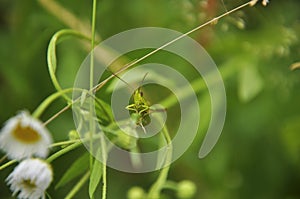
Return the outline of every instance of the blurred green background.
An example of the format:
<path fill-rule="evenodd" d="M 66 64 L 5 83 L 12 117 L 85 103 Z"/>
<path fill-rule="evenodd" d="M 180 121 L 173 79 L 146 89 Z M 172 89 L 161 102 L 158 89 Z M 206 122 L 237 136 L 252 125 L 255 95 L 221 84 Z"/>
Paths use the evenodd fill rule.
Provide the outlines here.
<path fill-rule="evenodd" d="M 288 66 L 300 60 L 300 0 L 276 1 L 272 0 L 266 8 L 258 4 L 254 7 L 248 7 L 221 20 L 215 25 L 204 28 L 190 36 L 203 45 L 219 67 L 224 77 L 228 103 L 226 123 L 218 143 L 212 152 L 205 159 L 198 159 L 197 155 L 203 136 L 199 135 L 186 153 L 171 166 L 169 179 L 176 181 L 187 179 L 194 181 L 198 189 L 196 199 L 278 199 L 296 199 L 300 197 L 300 70 L 291 71 Z M 60 29 L 69 28 L 68 17 L 57 17 L 61 10 L 50 11 L 44 8 L 51 7 L 53 1 L 13 0 L 0 0 L 0 121 L 1 125 L 20 110 L 26 109 L 32 112 L 46 97 L 55 91 L 47 70 L 46 53 L 48 44 L 53 34 Z M 169 1 L 147 0 L 115 1 L 103 0 L 98 2 L 97 17 L 97 31 L 103 39 L 128 29 L 147 26 L 155 26 L 168 28 L 183 32 L 189 30 L 211 18 L 247 1 L 211 0 L 177 0 Z M 58 73 L 59 79 L 64 87 L 72 86 L 76 72 L 88 52 L 82 46 L 77 40 L 67 40 L 58 46 Z M 135 184 L 147 189 L 156 178 L 157 172 L 145 174 L 128 174 L 109 169 L 108 178 L 108 198 L 125 198 L 126 191 Z M 89 27 L 92 1 L 60 0 L 59 5 L 73 14 L 82 23 Z M 68 131 L 74 128 L 71 111 L 63 114 L 48 126 L 56 141 L 67 139 Z M 54 162 L 55 183 L 76 157 L 73 152 L 58 159 Z M 13 167 L 0 171 L 0 198 L 11 198 L 9 190 L 4 181 Z M 72 188 L 73 182 L 68 185 L 55 191 L 53 184 L 48 191 L 53 198 L 62 198 Z M 44 121 L 59 110 L 66 103 L 62 100 L 58 100 L 40 118 Z M 203 107 L 209 103 L 206 95 L 199 93 L 199 100 Z M 88 198 L 87 185 L 75 198 Z M 193 71 L 186 70 L 184 67 L 180 69 L 187 75 L 193 76 Z M 78 156 L 83 153 L 84 147 L 75 151 Z M 205 121 L 199 134 L 204 133 L 206 126 Z M 170 198 L 174 198 L 174 193 L 166 192 Z M 82 27 L 82 31 L 90 31 Z"/>

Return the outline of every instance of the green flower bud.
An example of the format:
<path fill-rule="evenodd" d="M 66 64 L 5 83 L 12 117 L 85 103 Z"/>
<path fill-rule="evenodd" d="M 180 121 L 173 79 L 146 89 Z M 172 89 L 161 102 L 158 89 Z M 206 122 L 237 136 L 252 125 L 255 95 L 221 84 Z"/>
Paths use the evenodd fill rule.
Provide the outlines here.
<path fill-rule="evenodd" d="M 196 191 L 196 186 L 193 182 L 188 180 L 184 180 L 184 181 L 179 182 L 177 186 L 178 186 L 177 189 L 177 197 L 181 199 L 187 199 L 191 198 L 195 195 Z"/>
<path fill-rule="evenodd" d="M 127 198 L 130 199 L 143 199 L 147 196 L 144 195 L 146 195 L 143 189 L 139 187 L 133 187 L 128 191 L 127 196 Z"/>
<path fill-rule="evenodd" d="M 70 130 L 68 134 L 69 140 L 75 140 L 80 138 L 80 137 L 77 131 L 75 130 L 71 130 L 71 132 Z"/>

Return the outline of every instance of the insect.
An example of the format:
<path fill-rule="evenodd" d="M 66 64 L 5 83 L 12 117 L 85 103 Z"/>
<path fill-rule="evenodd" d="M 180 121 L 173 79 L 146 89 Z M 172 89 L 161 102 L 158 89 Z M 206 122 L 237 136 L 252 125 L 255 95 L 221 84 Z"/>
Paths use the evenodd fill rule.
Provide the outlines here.
<path fill-rule="evenodd" d="M 139 87 L 139 88 L 135 90 L 132 97 L 132 101 L 133 103 L 127 106 L 126 105 L 126 109 L 130 111 L 131 118 L 133 119 L 136 124 L 141 126 L 144 132 L 146 133 L 144 126 L 149 124 L 151 121 L 149 114 L 150 114 L 150 105 L 148 101 L 144 98 L 143 93 L 141 89 L 141 87 Z"/>
<path fill-rule="evenodd" d="M 142 86 L 140 86 L 136 89 L 131 86 L 131 85 L 116 74 L 110 71 L 113 75 L 124 83 L 134 91 L 130 99 L 130 103 L 128 106 L 124 107 L 129 111 L 131 119 L 133 120 L 135 124 L 141 127 L 146 135 L 146 131 L 145 126 L 149 124 L 150 124 L 151 121 L 150 114 L 154 112 L 161 112 L 161 111 L 165 112 L 167 110 L 165 109 L 155 109 L 151 108 L 151 104 L 146 99 L 142 90 Z M 143 83 L 148 73 L 146 73 L 143 78 L 140 84 L 141 85 L 143 85 Z"/>
<path fill-rule="evenodd" d="M 144 132 L 146 133 L 145 127 L 144 126 L 149 124 L 151 122 L 150 115 L 151 111 L 150 107 L 150 103 L 146 100 L 143 94 L 142 87 L 140 86 L 134 91 L 131 101 L 133 103 L 127 106 L 126 105 L 126 109 L 130 111 L 130 113 L 131 117 L 136 124 L 137 125 L 141 126 Z M 148 73 L 146 73 L 143 78 L 142 81 L 143 82 L 147 74 Z"/>

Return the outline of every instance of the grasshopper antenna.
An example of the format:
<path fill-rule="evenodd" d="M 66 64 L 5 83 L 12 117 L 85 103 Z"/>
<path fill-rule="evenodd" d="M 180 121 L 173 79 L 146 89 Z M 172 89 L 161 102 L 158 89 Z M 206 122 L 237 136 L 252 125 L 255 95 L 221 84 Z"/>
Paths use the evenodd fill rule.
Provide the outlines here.
<path fill-rule="evenodd" d="M 120 77 L 116 76 L 127 69 L 137 63 L 137 59 L 133 60 L 132 62 L 130 62 L 123 67 L 115 73 L 111 72 L 113 71 L 107 70 L 113 74 L 106 79 L 101 82 L 95 86 L 94 86 L 92 90 L 93 92 L 97 92 L 99 90 L 110 80 L 114 77 L 116 77 L 120 79 L 122 81 Z M 126 81 L 127 85 L 129 84 Z"/>
<path fill-rule="evenodd" d="M 135 89 L 129 84 L 129 83 L 124 80 L 118 75 L 114 73 L 110 70 L 106 69 L 108 71 L 112 73 L 112 75 L 120 80 L 129 87 L 133 90 Z"/>
<path fill-rule="evenodd" d="M 228 12 L 228 8 L 227 10 L 224 0 L 221 0 L 223 6 L 226 12 Z"/>
<path fill-rule="evenodd" d="M 148 72 L 144 74 L 146 75 L 144 75 L 141 83 L 143 84 L 145 79 L 148 74 L 148 73 Z"/>
<path fill-rule="evenodd" d="M 139 86 L 139 90 L 141 88 L 144 82 L 146 77 L 148 74 L 148 72 L 146 72 L 142 79 L 142 80 Z M 142 95 L 144 94 L 140 91 L 140 92 Z"/>

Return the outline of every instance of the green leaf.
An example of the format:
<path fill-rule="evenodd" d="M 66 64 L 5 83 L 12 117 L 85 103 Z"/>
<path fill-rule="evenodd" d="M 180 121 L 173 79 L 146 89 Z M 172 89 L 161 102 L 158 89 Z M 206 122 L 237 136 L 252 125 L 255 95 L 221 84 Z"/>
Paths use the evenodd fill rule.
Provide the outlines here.
<path fill-rule="evenodd" d="M 101 179 L 102 175 L 102 163 L 96 159 L 95 159 L 91 174 L 90 178 L 89 189 L 89 194 L 90 198 L 93 198 L 94 192 L 95 192 L 98 185 Z M 99 147 L 96 158 L 97 156 L 98 158 L 101 154 L 101 151 Z"/>
<path fill-rule="evenodd" d="M 63 186 L 75 178 L 82 174 L 86 171 L 87 171 L 89 164 L 89 155 L 90 154 L 86 153 L 84 155 L 80 157 L 73 163 L 60 180 L 55 187 L 56 189 Z"/>
<path fill-rule="evenodd" d="M 241 70 L 239 76 L 239 82 L 238 93 L 239 99 L 243 102 L 248 102 L 250 101 L 259 94 L 263 87 L 263 81 L 261 77 L 256 68 L 253 67 L 248 65 L 245 65 Z"/>
<path fill-rule="evenodd" d="M 113 117 L 110 105 L 108 104 L 104 101 L 99 98 L 95 98 L 95 108 L 97 117 L 100 119 L 99 123 L 105 126 L 111 123 L 112 122 L 114 117 Z"/>

